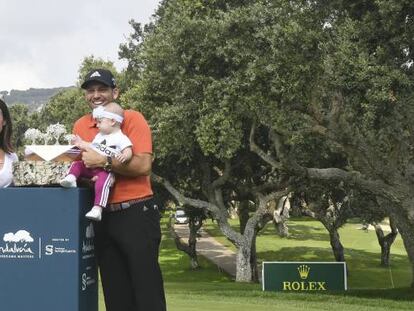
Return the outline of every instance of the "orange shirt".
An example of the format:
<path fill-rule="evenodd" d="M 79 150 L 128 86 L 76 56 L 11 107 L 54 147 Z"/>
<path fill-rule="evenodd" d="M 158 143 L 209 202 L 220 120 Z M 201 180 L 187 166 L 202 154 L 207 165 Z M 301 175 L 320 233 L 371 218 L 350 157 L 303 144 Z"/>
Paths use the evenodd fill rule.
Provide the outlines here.
<path fill-rule="evenodd" d="M 151 132 L 146 120 L 141 113 L 131 110 L 126 110 L 121 128 L 122 132 L 130 139 L 133 145 L 132 148 L 133 154 L 142 153 L 152 153 L 152 145 Z M 115 183 L 111 191 L 109 198 L 109 203 L 117 203 L 149 196 L 153 194 L 149 176 L 127 177 L 115 173 Z M 87 114 L 76 121 L 73 128 L 73 133 L 79 136 L 84 140 L 90 143 L 99 131 L 91 114 Z"/>

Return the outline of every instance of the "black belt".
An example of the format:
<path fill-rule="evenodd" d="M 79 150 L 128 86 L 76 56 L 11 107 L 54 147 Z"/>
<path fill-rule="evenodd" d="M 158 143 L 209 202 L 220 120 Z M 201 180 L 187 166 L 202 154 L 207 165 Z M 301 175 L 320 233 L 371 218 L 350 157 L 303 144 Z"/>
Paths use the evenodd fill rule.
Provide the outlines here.
<path fill-rule="evenodd" d="M 142 197 L 144 198 L 135 199 L 118 203 L 114 203 L 108 204 L 104 211 L 110 212 L 114 212 L 123 210 L 127 209 L 135 204 L 139 203 L 144 202 L 153 198 L 153 196 Z"/>

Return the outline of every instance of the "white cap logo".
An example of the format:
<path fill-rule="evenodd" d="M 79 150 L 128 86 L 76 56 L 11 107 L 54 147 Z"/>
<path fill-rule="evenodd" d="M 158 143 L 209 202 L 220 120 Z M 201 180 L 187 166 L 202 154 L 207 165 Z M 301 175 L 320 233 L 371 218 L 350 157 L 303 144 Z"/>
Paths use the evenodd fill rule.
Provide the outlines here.
<path fill-rule="evenodd" d="M 94 72 L 94 73 L 90 75 L 90 78 L 95 77 L 101 77 L 100 73 L 97 71 Z"/>

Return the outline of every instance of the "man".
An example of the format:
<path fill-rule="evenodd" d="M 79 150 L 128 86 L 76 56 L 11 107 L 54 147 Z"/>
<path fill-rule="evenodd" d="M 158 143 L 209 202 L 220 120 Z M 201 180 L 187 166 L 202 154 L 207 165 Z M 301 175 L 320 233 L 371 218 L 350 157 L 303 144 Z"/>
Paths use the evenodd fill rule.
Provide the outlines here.
<path fill-rule="evenodd" d="M 101 167 L 115 174 L 116 180 L 109 197 L 109 203 L 105 209 L 101 222 L 94 223 L 95 233 L 95 250 L 100 271 L 107 311 L 165 311 L 166 307 L 162 277 L 158 262 L 159 245 L 161 237 L 158 207 L 153 198 L 153 194 L 150 182 L 150 175 L 152 163 L 152 148 L 151 133 L 145 118 L 138 112 L 126 109 L 121 130 L 132 141 L 133 157 L 129 162 L 123 163 L 113 158 L 100 155 L 92 149 L 88 149 L 82 153 L 82 159 L 87 167 L 92 168 Z M 91 109 L 107 105 L 118 98 L 119 92 L 114 77 L 110 71 L 103 69 L 94 69 L 87 74 L 81 87 L 85 90 L 85 97 Z M 99 131 L 91 114 L 87 114 L 75 122 L 73 133 L 80 136 L 84 141 L 91 141 Z"/>

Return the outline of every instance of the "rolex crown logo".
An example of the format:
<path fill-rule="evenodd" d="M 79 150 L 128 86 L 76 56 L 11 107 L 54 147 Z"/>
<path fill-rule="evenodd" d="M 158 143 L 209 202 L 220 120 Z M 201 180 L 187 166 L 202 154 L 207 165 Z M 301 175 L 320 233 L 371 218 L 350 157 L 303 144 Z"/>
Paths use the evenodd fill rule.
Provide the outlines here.
<path fill-rule="evenodd" d="M 310 271 L 310 267 L 306 265 L 300 265 L 297 269 L 299 273 L 301 279 L 307 279 Z"/>

